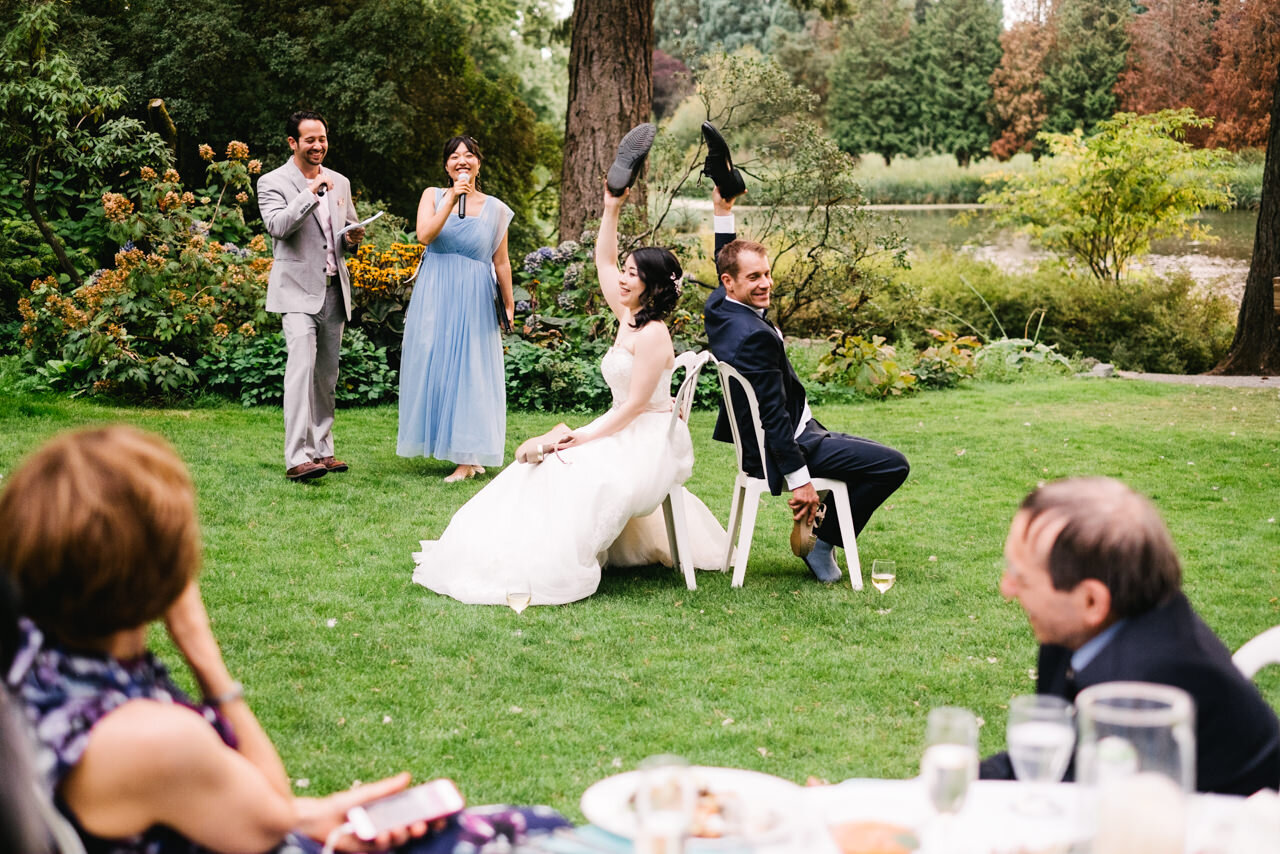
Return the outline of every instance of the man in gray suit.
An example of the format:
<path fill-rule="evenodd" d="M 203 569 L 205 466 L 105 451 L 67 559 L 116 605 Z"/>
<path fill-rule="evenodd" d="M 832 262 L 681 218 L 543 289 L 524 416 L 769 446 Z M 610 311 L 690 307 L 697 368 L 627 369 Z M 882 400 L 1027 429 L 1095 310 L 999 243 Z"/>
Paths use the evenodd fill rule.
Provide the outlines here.
<path fill-rule="evenodd" d="M 340 174 L 321 165 L 328 149 L 327 124 L 319 113 L 298 110 L 286 120 L 286 134 L 293 156 L 283 165 L 259 178 L 258 201 L 265 228 L 272 238 L 274 259 L 269 278 L 266 311 L 280 313 L 288 352 L 284 386 L 285 453 L 286 477 L 296 482 L 348 470 L 348 465 L 334 456 L 332 429 L 340 347 L 345 324 L 351 317 L 350 277 L 343 257 L 344 250 L 356 248 L 365 235 L 362 227 L 338 236 L 345 224 L 359 222 L 351 199 L 350 182 Z"/>

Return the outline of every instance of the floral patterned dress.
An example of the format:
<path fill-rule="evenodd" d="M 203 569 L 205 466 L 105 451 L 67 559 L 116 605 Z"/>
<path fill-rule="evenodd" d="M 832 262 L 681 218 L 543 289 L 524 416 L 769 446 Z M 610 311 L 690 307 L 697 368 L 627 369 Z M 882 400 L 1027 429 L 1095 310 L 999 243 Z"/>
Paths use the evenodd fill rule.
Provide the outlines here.
<path fill-rule="evenodd" d="M 172 682 L 166 666 L 149 652 L 131 661 L 121 661 L 100 653 L 67 650 L 46 641 L 39 629 L 26 618 L 20 620 L 21 643 L 5 680 L 34 734 L 37 771 L 55 804 L 80 835 L 89 854 L 204 854 L 207 850 L 163 826 L 155 826 L 133 837 L 110 840 L 96 838 L 84 830 L 58 795 L 58 786 L 84 755 L 93 726 L 112 711 L 130 700 L 144 699 L 187 706 L 203 716 L 230 748 L 237 744 L 229 723 L 211 706 L 194 702 Z M 412 842 L 398 850 L 404 854 L 478 854 L 493 845 L 493 850 L 511 850 L 507 841 L 569 825 L 556 811 L 541 807 L 523 808 L 495 806 L 469 809 L 451 821 L 447 829 Z M 319 854 L 322 844 L 299 834 L 290 834 L 274 851 L 278 854 Z"/>

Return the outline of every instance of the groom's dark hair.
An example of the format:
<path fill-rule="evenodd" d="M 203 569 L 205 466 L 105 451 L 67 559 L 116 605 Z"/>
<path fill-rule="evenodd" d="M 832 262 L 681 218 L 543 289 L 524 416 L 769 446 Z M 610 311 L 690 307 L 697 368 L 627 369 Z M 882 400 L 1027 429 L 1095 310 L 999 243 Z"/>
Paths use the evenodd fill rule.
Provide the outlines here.
<path fill-rule="evenodd" d="M 299 110 L 291 114 L 286 121 L 286 136 L 295 140 L 299 139 L 299 128 L 302 121 L 311 120 L 319 121 L 325 127 L 326 135 L 329 129 L 328 123 L 320 113 L 309 110 Z"/>

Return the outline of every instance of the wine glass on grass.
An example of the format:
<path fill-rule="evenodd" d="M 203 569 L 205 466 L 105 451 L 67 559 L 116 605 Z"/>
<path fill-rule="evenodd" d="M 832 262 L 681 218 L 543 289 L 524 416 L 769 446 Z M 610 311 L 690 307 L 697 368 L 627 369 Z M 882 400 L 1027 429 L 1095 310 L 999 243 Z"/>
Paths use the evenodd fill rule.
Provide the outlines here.
<path fill-rule="evenodd" d="M 1045 695 L 1021 695 L 1010 700 L 1007 730 L 1008 753 L 1018 781 L 1039 785 L 1057 783 L 1061 780 L 1070 761 L 1075 743 L 1074 707 L 1060 697 Z M 1051 816 L 1061 812 L 1060 808 L 1042 792 L 1030 791 L 1013 805 L 1017 811 L 1034 816 Z"/>
<path fill-rule="evenodd" d="M 507 603 L 517 614 L 521 614 L 530 603 L 531 597 L 531 591 L 529 582 L 527 578 L 514 581 L 508 585 L 506 597 Z"/>
<path fill-rule="evenodd" d="M 896 578 L 896 561 L 878 559 L 873 561 L 871 573 L 871 580 L 874 587 L 882 594 L 886 593 L 894 585 Z"/>

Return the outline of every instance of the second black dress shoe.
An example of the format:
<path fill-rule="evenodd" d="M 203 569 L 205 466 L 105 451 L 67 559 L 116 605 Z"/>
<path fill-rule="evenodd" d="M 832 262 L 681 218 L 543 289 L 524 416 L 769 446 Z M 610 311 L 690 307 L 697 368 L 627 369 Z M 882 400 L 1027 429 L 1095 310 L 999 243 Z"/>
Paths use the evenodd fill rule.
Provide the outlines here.
<path fill-rule="evenodd" d="M 614 196 L 621 196 L 635 183 L 656 135 L 656 127 L 650 123 L 643 123 L 630 130 L 619 143 L 614 161 L 607 172 L 606 185 L 609 192 Z"/>
<path fill-rule="evenodd" d="M 745 182 L 740 171 L 733 166 L 728 146 L 720 132 L 709 122 L 703 122 L 701 131 L 708 148 L 708 154 L 703 166 L 703 173 L 712 179 L 719 191 L 722 199 L 732 200 L 746 191 Z"/>

